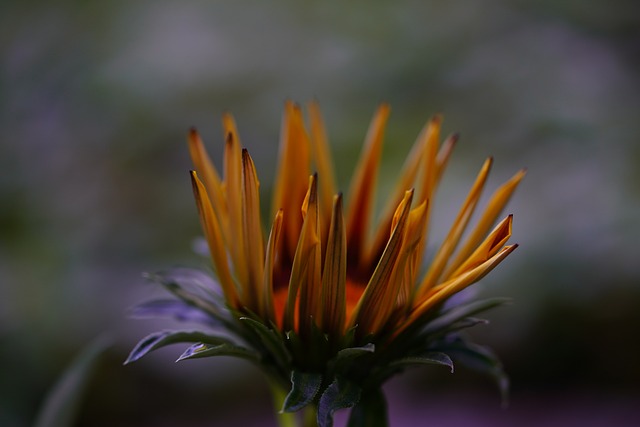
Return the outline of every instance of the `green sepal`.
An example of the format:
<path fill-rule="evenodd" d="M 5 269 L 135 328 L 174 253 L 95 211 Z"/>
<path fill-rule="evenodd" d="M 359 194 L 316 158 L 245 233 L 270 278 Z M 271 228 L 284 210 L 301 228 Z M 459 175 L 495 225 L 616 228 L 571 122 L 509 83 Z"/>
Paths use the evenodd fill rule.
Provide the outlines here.
<path fill-rule="evenodd" d="M 283 405 L 281 412 L 294 412 L 299 410 L 306 406 L 314 400 L 322 384 L 323 378 L 322 374 L 314 373 L 307 373 L 294 370 L 291 374 L 291 379 L 292 387 L 285 399 Z"/>
<path fill-rule="evenodd" d="M 426 324 L 420 331 L 420 335 L 433 335 L 439 333 L 446 333 L 451 331 L 453 326 L 463 319 L 473 315 L 507 303 L 512 299 L 504 298 L 492 298 L 472 302 L 456 306 L 443 312 L 437 317 Z M 478 322 L 469 325 L 468 328 L 482 322 Z"/>
<path fill-rule="evenodd" d="M 202 311 L 228 326 L 231 324 L 223 306 L 222 299 L 209 289 L 190 276 L 200 275 L 209 279 L 214 280 L 199 270 L 183 269 L 171 271 L 149 274 L 145 274 L 145 278 L 160 284 L 171 293 L 187 304 Z"/>
<path fill-rule="evenodd" d="M 399 359 L 394 361 L 389 364 L 389 368 L 395 370 L 418 365 L 441 365 L 450 368 L 452 374 L 454 371 L 454 364 L 451 358 L 447 354 L 440 352 L 428 352 L 423 355 L 415 355 Z"/>
<path fill-rule="evenodd" d="M 219 356 L 227 356 L 245 359 L 256 363 L 260 363 L 260 355 L 257 353 L 243 347 L 228 343 L 213 345 L 202 343 L 198 343 L 189 347 L 176 361 L 177 362 L 189 359 L 201 358 Z"/>
<path fill-rule="evenodd" d="M 334 370 L 339 371 L 346 368 L 356 360 L 364 356 L 370 355 L 375 352 L 375 346 L 373 343 L 369 343 L 361 347 L 353 347 L 345 348 L 339 351 L 335 357 L 332 362 Z"/>
<path fill-rule="evenodd" d="M 161 331 L 149 335 L 141 340 L 133 349 L 124 363 L 125 365 L 132 362 L 136 361 L 150 352 L 157 349 L 171 344 L 189 342 L 201 342 L 214 345 L 232 343 L 227 338 L 209 335 L 201 332 L 175 331 Z"/>
<path fill-rule="evenodd" d="M 248 317 L 240 317 L 240 321 L 244 322 L 257 336 L 264 349 L 282 366 L 286 366 L 291 362 L 292 358 L 290 353 L 287 349 L 281 336 L 278 332 L 268 328 L 267 326 L 260 322 Z"/>
<path fill-rule="evenodd" d="M 380 388 L 375 388 L 363 392 L 360 401 L 352 408 L 347 427 L 388 427 L 387 403 L 384 394 Z"/>
<path fill-rule="evenodd" d="M 333 414 L 340 409 L 350 408 L 354 406 L 359 402 L 362 392 L 362 390 L 360 386 L 341 377 L 337 377 L 325 390 L 319 399 L 317 419 L 318 427 L 333 427 Z"/>
<path fill-rule="evenodd" d="M 503 406 L 506 406 L 508 402 L 509 384 L 509 379 L 503 368 L 502 364 L 494 353 L 487 347 L 473 343 L 458 337 L 454 341 L 438 346 L 438 349 L 444 351 L 448 354 L 457 362 L 461 363 L 469 368 L 490 376 L 494 380 L 500 391 Z"/>

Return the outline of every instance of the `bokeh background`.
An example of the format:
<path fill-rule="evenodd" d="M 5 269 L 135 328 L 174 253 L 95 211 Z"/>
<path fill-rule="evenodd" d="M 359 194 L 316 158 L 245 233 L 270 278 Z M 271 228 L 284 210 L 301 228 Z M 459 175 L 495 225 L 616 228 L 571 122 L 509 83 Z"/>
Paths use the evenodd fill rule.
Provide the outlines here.
<path fill-rule="evenodd" d="M 478 287 L 483 296 L 514 296 L 514 304 L 491 313 L 492 324 L 476 332 L 477 339 L 499 352 L 512 379 L 511 406 L 501 410 L 498 393 L 488 380 L 460 367 L 454 375 L 436 368 L 418 369 L 391 382 L 387 389 L 393 426 L 631 426 L 640 423 L 640 220 L 640 3 L 634 0 L 452 1 L 205 1 L 138 0 L 99 2 L 73 1 L 1 1 L 0 10 L 0 426 L 31 426 L 46 394 L 76 355 L 97 337 L 107 335 L 113 344 L 97 363 L 79 406 L 77 426 L 275 426 L 265 379 L 249 364 L 224 358 L 173 364 L 181 348 L 164 349 L 131 366 L 120 366 L 132 346 L 146 333 L 176 326 L 168 322 L 128 320 L 127 308 L 162 293 L 141 278 L 141 273 L 176 266 L 200 266 L 204 261 L 192 251 L 199 227 L 187 172 L 190 167 L 185 142 L 186 129 L 197 125 L 215 155 L 222 153 L 221 112 L 233 111 L 244 143 L 255 158 L 266 199 L 275 167 L 281 111 L 284 101 L 318 99 L 324 110 L 342 189 L 346 187 L 371 115 L 381 100 L 392 105 L 381 179 L 381 200 L 424 122 L 437 111 L 445 114 L 444 130 L 463 134 L 436 200 L 432 245 L 444 234 L 473 177 L 487 154 L 496 157 L 488 192 L 524 166 L 529 173 L 507 210 L 515 214 L 514 239 L 522 246 Z"/>

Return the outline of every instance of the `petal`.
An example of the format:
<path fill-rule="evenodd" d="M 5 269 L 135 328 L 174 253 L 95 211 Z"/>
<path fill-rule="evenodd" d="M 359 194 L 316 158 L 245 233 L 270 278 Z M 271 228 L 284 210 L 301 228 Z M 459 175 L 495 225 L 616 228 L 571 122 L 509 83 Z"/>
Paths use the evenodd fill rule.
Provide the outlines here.
<path fill-rule="evenodd" d="M 307 277 L 307 271 L 310 263 L 314 261 L 315 255 L 314 250 L 319 244 L 319 237 L 316 232 L 317 228 L 317 216 L 312 213 L 317 208 L 317 183 L 315 175 L 309 178 L 309 186 L 303 210 L 307 212 L 305 216 L 302 228 L 300 232 L 295 253 L 293 260 L 285 309 L 283 327 L 285 331 L 290 331 L 296 329 L 295 320 L 296 305 L 300 288 Z M 307 300 L 305 307 L 309 305 Z M 306 307 L 303 312 L 307 313 Z M 312 214 L 308 214 L 310 210 Z"/>
<path fill-rule="evenodd" d="M 509 215 L 499 224 L 495 228 L 487 237 L 482 244 L 480 244 L 471 256 L 468 257 L 447 279 L 452 278 L 480 264 L 492 256 L 505 245 L 511 235 L 513 215 Z"/>
<path fill-rule="evenodd" d="M 489 202 L 482 216 L 463 246 L 457 253 L 455 258 L 448 267 L 443 277 L 448 278 L 452 275 L 452 271 L 458 268 L 475 248 L 485 235 L 503 209 L 517 187 L 526 174 L 526 170 L 521 170 L 495 191 L 491 197 Z"/>
<path fill-rule="evenodd" d="M 388 240 L 393 216 L 398 205 L 404 196 L 405 191 L 413 187 L 421 165 L 423 161 L 424 152 L 429 145 L 429 141 L 437 137 L 438 132 L 435 128 L 439 129 L 441 121 L 440 116 L 434 116 L 423 128 L 415 142 L 401 170 L 403 171 L 395 186 L 394 191 L 389 198 L 378 225 L 376 233 L 367 258 L 367 262 L 370 263 L 379 258 Z"/>
<path fill-rule="evenodd" d="M 208 243 L 214 266 L 216 267 L 217 274 L 224 292 L 226 299 L 231 307 L 236 308 L 240 306 L 236 289 L 227 264 L 227 256 L 221 235 L 218 221 L 213 211 L 206 189 L 200 180 L 199 180 L 195 171 L 191 171 L 191 179 L 196 203 L 204 232 Z"/>
<path fill-rule="evenodd" d="M 474 268 L 432 289 L 416 306 L 411 313 L 406 319 L 394 332 L 394 336 L 398 336 L 403 331 L 418 321 L 432 309 L 456 293 L 461 291 L 482 278 L 494 268 L 515 249 L 518 245 L 510 245 L 503 248 L 486 261 Z"/>
<path fill-rule="evenodd" d="M 333 208 L 328 236 L 322 281 L 322 320 L 323 330 L 331 336 L 341 337 L 345 325 L 346 307 L 346 235 L 342 209 L 342 195 L 336 195 L 334 199 Z"/>
<path fill-rule="evenodd" d="M 243 148 L 242 153 L 242 210 L 244 245 L 244 258 L 248 276 L 248 280 L 245 285 L 246 304 L 250 309 L 258 311 L 262 300 L 262 289 L 264 261 L 264 245 L 261 222 L 260 211 L 259 184 L 254 164 L 247 150 Z"/>
<path fill-rule="evenodd" d="M 242 153 L 236 134 L 230 131 L 227 135 L 224 156 L 224 176 L 226 188 L 226 197 L 228 206 L 229 226 L 231 238 L 228 243 L 233 261 L 235 274 L 239 281 L 243 286 L 244 295 L 241 296 L 244 301 L 247 297 L 246 285 L 248 278 L 244 247 L 243 221 L 242 194 Z"/>
<path fill-rule="evenodd" d="M 200 136 L 195 128 L 192 128 L 188 135 L 188 143 L 190 155 L 196 171 L 201 176 L 208 193 L 213 208 L 218 220 L 222 226 L 222 230 L 228 230 L 228 219 L 226 202 L 222 188 L 222 183 L 218 173 L 205 148 Z M 225 235 L 227 242 L 229 236 Z"/>
<path fill-rule="evenodd" d="M 283 117 L 281 135 L 279 160 L 273 193 L 272 212 L 282 209 L 284 213 L 282 251 L 280 255 L 284 263 L 290 263 L 296 250 L 299 235 L 303 220 L 299 210 L 307 192 L 307 185 L 310 169 L 309 140 L 303 125 L 302 115 L 300 107 L 287 100 Z"/>
<path fill-rule="evenodd" d="M 375 186 L 382 149 L 384 130 L 391 108 L 386 104 L 382 104 L 378 109 L 372 121 L 368 131 L 365 144 L 357 167 L 351 182 L 349 194 L 350 200 L 347 219 L 346 218 L 347 231 L 348 264 L 356 267 L 366 264 L 367 260 L 363 258 L 369 225 L 371 218 Z"/>
<path fill-rule="evenodd" d="M 383 325 L 396 306 L 396 301 L 400 288 L 400 283 L 396 280 L 391 280 L 396 270 L 398 258 L 402 251 L 406 227 L 413 195 L 413 189 L 405 192 L 405 197 L 399 205 L 395 216 L 397 220 L 386 248 L 350 320 L 350 325 L 358 325 L 357 334 L 361 337 L 374 333 Z"/>
<path fill-rule="evenodd" d="M 492 158 L 488 158 L 484 163 L 478 175 L 449 232 L 435 256 L 433 261 L 428 271 L 419 287 L 417 295 L 419 300 L 437 282 L 449 258 L 456 247 L 476 206 L 489 173 L 492 162 Z"/>
<path fill-rule="evenodd" d="M 327 234 L 331 215 L 333 202 L 336 191 L 335 177 L 331 154 L 326 132 L 323 118 L 318 103 L 314 101 L 309 103 L 308 107 L 310 122 L 310 137 L 315 166 L 318 174 L 320 202 L 321 222 L 322 230 Z"/>
<path fill-rule="evenodd" d="M 280 209 L 276 214 L 270 232 L 266 250 L 263 282 L 263 305 L 262 312 L 264 316 L 272 322 L 276 323 L 281 322 L 282 317 L 277 317 L 274 305 L 274 290 L 273 285 L 274 263 L 276 248 L 280 235 L 283 219 L 283 213 Z"/>

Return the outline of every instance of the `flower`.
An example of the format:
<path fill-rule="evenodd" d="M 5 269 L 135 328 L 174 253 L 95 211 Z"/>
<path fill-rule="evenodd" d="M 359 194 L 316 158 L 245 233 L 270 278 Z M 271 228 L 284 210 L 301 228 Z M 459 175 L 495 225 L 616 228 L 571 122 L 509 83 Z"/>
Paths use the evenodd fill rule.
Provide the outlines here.
<path fill-rule="evenodd" d="M 219 176 L 195 128 L 188 135 L 189 150 L 195 169 L 190 175 L 197 207 L 221 294 L 210 294 L 216 283 L 192 272 L 158 274 L 153 277 L 179 298 L 173 301 L 156 301 L 137 307 L 137 314 L 169 314 L 186 320 L 207 319 L 214 333 L 178 331 L 156 333 L 142 340 L 127 359 L 128 363 L 159 347 L 177 342 L 194 342 L 178 360 L 227 354 L 248 359 L 263 367 L 277 388 L 289 391 L 282 403 L 285 413 L 312 407 L 319 426 L 331 426 L 334 410 L 353 407 L 350 425 L 367 426 L 369 417 L 384 411 L 384 398 L 379 388 L 388 378 L 414 364 L 440 364 L 453 369 L 453 361 L 470 362 L 492 374 L 505 390 L 506 378 L 499 363 L 490 351 L 467 340 L 459 330 L 484 322 L 470 316 L 505 302 L 504 298 L 450 304 L 450 298 L 486 275 L 518 246 L 506 244 L 511 235 L 511 214 L 492 227 L 526 172 L 521 170 L 495 191 L 473 227 L 464 235 L 488 177 L 493 158 L 485 160 L 447 235 L 423 273 L 427 233 L 436 190 L 458 137 L 452 134 L 440 145 L 441 115 L 430 119 L 416 140 L 376 227 L 372 230 L 374 193 L 389 106 L 383 103 L 374 115 L 346 200 L 337 192 L 323 120 L 317 103 L 308 104 L 309 128 L 305 126 L 302 108 L 287 101 L 283 117 L 279 163 L 273 194 L 269 232 L 264 234 L 258 176 L 252 158 L 242 147 L 233 117 L 227 114 L 222 118 L 226 137 L 223 160 L 224 176 Z"/>

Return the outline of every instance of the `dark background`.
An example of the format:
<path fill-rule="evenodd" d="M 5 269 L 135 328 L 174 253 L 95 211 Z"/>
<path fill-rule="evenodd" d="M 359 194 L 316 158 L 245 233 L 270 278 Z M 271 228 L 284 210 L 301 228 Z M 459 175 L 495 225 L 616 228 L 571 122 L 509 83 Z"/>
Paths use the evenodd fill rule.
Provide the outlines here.
<path fill-rule="evenodd" d="M 284 101 L 318 99 L 325 114 L 341 186 L 345 190 L 371 115 L 381 100 L 393 105 L 380 185 L 381 201 L 423 123 L 437 111 L 445 114 L 444 130 L 463 134 L 436 199 L 431 245 L 438 244 L 486 155 L 496 157 L 489 191 L 525 165 L 529 173 L 507 210 L 515 215 L 513 240 L 522 246 L 477 287 L 484 296 L 514 296 L 514 304 L 491 313 L 492 324 L 476 332 L 477 339 L 497 349 L 514 383 L 510 409 L 501 410 L 498 394 L 488 380 L 460 367 L 453 376 L 436 368 L 422 368 L 391 382 L 387 390 L 393 425 L 466 426 L 632 426 L 640 420 L 640 363 L 640 266 L 640 168 L 640 4 L 636 1 L 386 1 L 119 1 L 0 2 L 0 426 L 30 426 L 46 394 L 74 357 L 96 337 L 106 334 L 114 343 L 97 364 L 78 414 L 78 426 L 162 426 L 275 425 L 265 380 L 253 366 L 235 360 L 209 359 L 173 364 L 182 348 L 169 348 L 125 368 L 120 365 L 135 342 L 150 331 L 176 326 L 167 322 L 129 320 L 126 309 L 162 293 L 141 279 L 141 273 L 177 265 L 198 266 L 203 262 L 191 249 L 200 231 L 187 172 L 190 167 L 185 141 L 186 130 L 194 124 L 201 130 L 218 165 L 222 148 L 220 116 L 227 109 L 235 114 L 243 141 L 255 159 L 267 203 L 275 166 L 280 119 Z"/>

